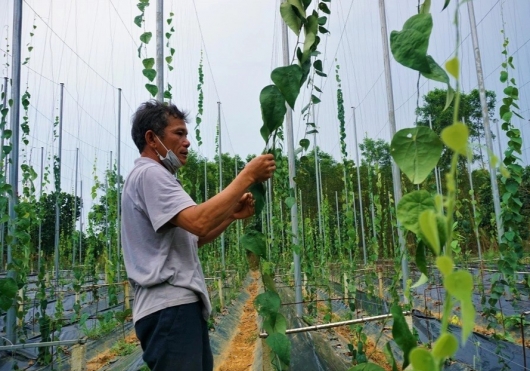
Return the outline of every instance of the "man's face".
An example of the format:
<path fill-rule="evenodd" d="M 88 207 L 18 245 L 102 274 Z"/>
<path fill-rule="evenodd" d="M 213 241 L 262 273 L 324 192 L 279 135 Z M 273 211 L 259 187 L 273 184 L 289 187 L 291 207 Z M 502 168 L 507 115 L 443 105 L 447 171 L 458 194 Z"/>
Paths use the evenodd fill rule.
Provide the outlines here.
<path fill-rule="evenodd" d="M 184 166 L 186 163 L 188 154 L 188 150 L 190 143 L 187 138 L 188 132 L 186 124 L 183 120 L 175 118 L 171 116 L 168 119 L 168 124 L 164 131 L 164 136 L 161 140 L 168 150 L 172 150 L 179 159 Z M 167 153 L 164 149 L 162 145 L 160 145 L 160 149 L 157 151 L 162 154 L 167 155 Z"/>

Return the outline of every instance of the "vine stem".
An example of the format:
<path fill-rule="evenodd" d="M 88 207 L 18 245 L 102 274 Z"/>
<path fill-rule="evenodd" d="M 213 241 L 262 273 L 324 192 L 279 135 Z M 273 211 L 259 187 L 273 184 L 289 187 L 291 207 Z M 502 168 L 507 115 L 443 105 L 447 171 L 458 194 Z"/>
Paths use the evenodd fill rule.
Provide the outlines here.
<path fill-rule="evenodd" d="M 456 195 L 456 178 L 457 172 L 458 154 L 454 152 L 452 159 L 450 172 L 447 176 L 447 186 L 448 190 L 447 201 L 447 237 L 444 254 L 448 257 L 452 259 L 452 249 L 451 251 L 453 217 Z M 452 296 L 446 291 L 442 321 L 441 334 L 447 332 L 447 330 L 452 309 Z M 455 103 L 455 111 L 456 113 L 457 104 L 459 99 L 459 92 Z"/>

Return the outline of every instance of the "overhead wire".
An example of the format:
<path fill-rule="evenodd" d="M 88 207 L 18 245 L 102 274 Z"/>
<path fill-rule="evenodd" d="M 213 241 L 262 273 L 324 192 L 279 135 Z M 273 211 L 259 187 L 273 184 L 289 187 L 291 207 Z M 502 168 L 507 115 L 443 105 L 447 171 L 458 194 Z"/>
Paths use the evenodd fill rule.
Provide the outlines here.
<path fill-rule="evenodd" d="M 109 86 L 111 86 L 116 89 L 117 87 L 112 84 L 88 63 L 71 47 L 67 44 L 65 40 L 56 33 L 44 19 L 44 18 L 39 15 L 27 1 L 28 0 L 24 0 L 24 2 L 34 13 L 50 30 L 63 44 L 65 46 L 81 61 L 93 72 L 101 79 L 106 82 Z"/>

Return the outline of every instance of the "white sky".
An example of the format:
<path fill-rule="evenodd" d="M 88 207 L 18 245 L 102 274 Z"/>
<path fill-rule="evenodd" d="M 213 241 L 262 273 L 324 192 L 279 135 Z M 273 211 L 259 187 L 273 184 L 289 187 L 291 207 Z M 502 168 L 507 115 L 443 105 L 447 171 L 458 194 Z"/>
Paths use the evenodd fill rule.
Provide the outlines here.
<path fill-rule="evenodd" d="M 44 147 L 46 160 L 56 149 L 52 136 L 52 124 L 59 108 L 59 83 L 65 83 L 62 187 L 66 190 L 74 190 L 76 147 L 80 152 L 80 175 L 86 207 L 91 207 L 89 192 L 94 182 L 92 173 L 94 165 L 99 178 L 108 164 L 111 150 L 116 160 L 118 128 L 117 123 L 117 88 L 122 88 L 121 171 L 126 176 L 138 154 L 130 136 L 130 118 L 138 105 L 150 97 L 143 86 L 147 81 L 141 71 L 143 67 L 137 53 L 141 31 L 132 21 L 139 13 L 134 0 L 25 0 L 23 6 L 23 58 L 30 57 L 29 65 L 22 67 L 22 91 L 27 87 L 32 96 L 29 114 L 31 130 L 30 143 L 25 152 L 38 172 L 40 167 L 40 147 Z M 204 144 L 200 149 L 192 137 L 192 147 L 211 159 L 215 150 L 214 140 L 218 101 L 222 102 L 223 152 L 245 156 L 262 152 L 264 144 L 259 133 L 260 124 L 259 91 L 270 82 L 270 72 L 282 62 L 279 7 L 280 0 L 167 0 L 165 4 L 165 19 L 173 10 L 175 31 L 170 42 L 176 50 L 173 72 L 166 71 L 166 79 L 173 87 L 173 100 L 179 107 L 191 111 L 191 134 L 197 109 L 198 70 L 201 48 L 204 52 L 205 96 L 203 122 L 201 129 Z M 356 106 L 358 136 L 390 140 L 378 5 L 374 0 L 332 0 L 328 28 L 331 32 L 319 45 L 328 79 L 317 78 L 316 83 L 323 91 L 321 104 L 316 107 L 317 124 L 320 130 L 317 142 L 322 149 L 340 159 L 339 124 L 337 119 L 335 65 L 339 64 L 345 103 L 349 157 L 354 158 L 352 106 Z M 499 69 L 502 62 L 501 8 L 516 68 L 514 76 L 520 88 L 520 107 L 523 116 L 530 117 L 530 23 L 530 0 L 475 0 L 475 10 L 487 89 L 496 90 L 498 99 L 502 97 L 502 84 L 498 83 Z M 413 126 L 416 104 L 416 74 L 391 60 L 397 123 L 397 129 Z M 457 1 L 453 0 L 449 10 L 440 13 L 442 1 L 433 1 L 434 28 L 429 51 L 440 64 L 452 56 L 455 46 L 455 28 L 452 22 Z M 13 0 L 0 0 L 0 77 L 11 76 L 11 56 L 6 54 L 12 42 Z M 461 40 L 462 90 L 468 91 L 476 87 L 476 75 L 469 32 L 467 6 L 462 6 L 461 13 Z M 400 30 L 405 20 L 416 12 L 417 0 L 386 0 L 388 30 Z M 305 126 L 299 112 L 308 100 L 307 92 L 299 97 L 294 116 L 295 143 L 304 136 Z M 155 33 L 155 0 L 146 10 L 146 30 Z M 522 129 L 525 151 L 523 158 L 527 164 L 530 138 L 527 118 Z M 444 85 L 421 78 L 420 94 Z M 154 58 L 154 37 L 143 54 Z M 37 25 L 32 40 L 29 35 L 33 24 Z M 291 37 L 289 50 L 293 53 L 295 40 Z M 30 54 L 26 45 L 34 46 Z"/>

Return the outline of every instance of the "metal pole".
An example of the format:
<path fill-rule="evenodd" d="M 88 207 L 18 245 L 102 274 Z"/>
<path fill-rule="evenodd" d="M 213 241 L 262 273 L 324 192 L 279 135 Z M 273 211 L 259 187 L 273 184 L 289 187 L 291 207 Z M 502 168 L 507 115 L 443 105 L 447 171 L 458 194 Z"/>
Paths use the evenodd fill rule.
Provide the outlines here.
<path fill-rule="evenodd" d="M 441 194 L 442 190 L 440 179 L 438 171 L 438 167 L 436 166 L 434 169 L 435 178 L 437 193 L 440 194 Z M 430 114 L 428 118 L 429 120 L 429 126 L 432 131 L 432 120 Z"/>
<path fill-rule="evenodd" d="M 469 1 L 467 4 L 470 22 L 472 41 L 475 57 L 475 64 L 477 75 L 477 80 L 479 88 L 479 95 L 482 108 L 482 114 L 486 141 L 486 145 L 488 149 L 488 157 L 490 177 L 497 229 L 497 238 L 499 246 L 504 233 L 503 222 L 501 216 L 501 211 L 498 185 L 496 175 L 496 170 L 493 165 L 493 158 L 492 160 L 493 150 L 492 139 L 489 121 L 489 116 L 486 98 L 486 93 L 483 74 L 480 51 L 479 48 L 475 17 L 473 2 Z"/>
<path fill-rule="evenodd" d="M 372 168 L 370 164 L 369 163 L 367 167 L 368 173 L 369 184 L 370 182 L 369 190 L 371 207 L 372 227 L 372 233 L 374 244 L 377 240 L 377 236 L 375 218 L 375 212 L 373 188 L 373 183 L 372 185 L 373 177 Z"/>
<path fill-rule="evenodd" d="M 304 327 L 289 329 L 286 330 L 286 334 L 290 334 L 320 330 L 355 324 L 363 323 L 367 322 L 378 321 L 392 317 L 392 314 L 384 314 L 380 315 L 350 320 L 343 321 L 324 324 L 319 325 L 315 325 Z M 259 334 L 259 338 L 267 338 L 269 335 L 266 331 Z M 411 315 L 411 311 L 404 311 L 403 314 L 405 317 Z"/>
<path fill-rule="evenodd" d="M 118 282 L 121 282 L 121 169 L 121 107 L 122 89 L 118 87 L 118 132 L 117 155 L 117 253 L 117 274 Z"/>
<path fill-rule="evenodd" d="M 340 217 L 339 210 L 338 196 L 338 193 L 339 192 L 335 191 L 336 207 L 337 229 L 337 231 L 339 246 L 339 250 L 342 245 L 341 238 Z"/>
<path fill-rule="evenodd" d="M 392 81 L 388 40 L 388 34 L 386 22 L 385 0 L 379 0 L 379 5 L 381 26 L 384 61 L 387 96 L 387 101 L 389 114 L 390 132 L 392 138 L 396 132 L 396 125 L 394 105 Z M 403 290 L 406 290 L 409 274 L 408 259 L 404 236 L 399 221 L 397 221 L 397 229 L 400 248 L 402 255 L 402 276 Z M 394 194 L 394 198 L 396 207 L 402 197 L 401 180 L 400 170 L 394 160 L 392 165 L 392 173 Z M 405 303 L 409 303 L 407 298 L 404 294 L 403 299 Z"/>
<path fill-rule="evenodd" d="M 356 238 L 355 245 L 356 249 L 358 247 L 358 243 L 359 239 L 358 234 L 358 230 L 357 209 L 355 203 L 355 193 L 352 189 L 352 201 L 354 217 L 354 222 Z M 351 258 L 351 262 L 353 262 L 352 256 Z"/>
<path fill-rule="evenodd" d="M 82 229 L 83 207 L 83 203 L 81 203 L 80 208 L 79 228 L 80 233 L 79 246 L 79 264 L 83 263 L 82 262 L 82 238 L 83 234 Z M 80 199 L 83 200 L 83 182 L 84 181 L 80 180 Z"/>
<path fill-rule="evenodd" d="M 356 167 L 357 175 L 358 191 L 360 215 L 361 227 L 361 231 L 363 251 L 364 265 L 367 266 L 367 254 L 365 238 L 364 221 L 363 203 L 362 198 L 362 193 L 360 175 L 360 165 L 358 144 L 356 122 L 355 107 L 352 107 L 353 117 L 353 125 L 354 137 L 356 153 Z"/>
<path fill-rule="evenodd" d="M 163 0 L 157 0 L 156 5 L 156 59 L 157 81 L 157 89 L 158 87 L 157 100 L 163 103 L 164 97 L 164 31 L 163 8 Z"/>
<path fill-rule="evenodd" d="M 59 124 L 59 144 L 57 158 L 57 168 L 58 174 L 55 174 L 56 180 L 56 195 L 55 204 L 56 208 L 55 227 L 55 272 L 56 286 L 59 281 L 59 247 L 60 215 L 60 211 L 59 202 L 61 191 L 61 173 L 62 163 L 61 165 L 62 157 L 62 135 L 63 119 L 64 97 L 64 83 L 60 83 L 60 101 Z"/>
<path fill-rule="evenodd" d="M 109 166 L 105 179 L 106 179 L 106 190 L 105 207 L 106 211 L 105 214 L 106 234 L 107 252 L 107 257 L 110 262 L 112 258 L 111 259 L 112 254 L 111 253 L 111 239 L 109 233 L 110 226 L 109 217 L 109 205 L 108 201 L 109 193 L 109 176 L 112 170 L 113 151 L 110 151 Z"/>
<path fill-rule="evenodd" d="M 471 163 L 469 159 L 467 161 L 468 173 L 470 185 L 472 200 L 472 207 L 474 219 L 476 221 L 477 219 L 475 201 L 475 197 L 472 176 Z M 482 268 L 482 256 L 481 245 L 479 235 L 478 226 L 476 222 L 474 222 L 474 230 L 476 238 L 478 250 L 479 258 Z"/>
<path fill-rule="evenodd" d="M 315 177 L 316 183 L 317 205 L 318 220 L 319 230 L 319 235 L 321 240 L 320 243 L 323 243 L 323 228 L 322 224 L 321 205 L 320 179 L 319 172 L 319 162 L 318 155 L 317 140 L 316 133 L 314 133 L 314 145 L 315 167 Z"/>
<path fill-rule="evenodd" d="M 218 155 L 219 177 L 219 192 L 223 191 L 223 183 L 222 179 L 223 175 L 222 168 L 222 146 L 221 123 L 221 102 L 217 102 L 218 106 Z M 224 231 L 221 235 L 221 259 L 223 271 L 225 268 L 225 238 Z"/>
<path fill-rule="evenodd" d="M 286 116 L 285 127 L 288 155 L 289 181 L 289 185 L 295 195 L 297 194 L 296 190 L 295 175 L 296 177 L 295 162 L 294 141 L 292 117 L 292 110 L 288 105 Z M 296 311 L 297 316 L 301 318 L 303 314 L 302 299 L 302 286 L 300 260 L 300 256 L 295 252 L 293 252 L 295 289 Z M 295 202 L 291 208 L 292 243 L 298 246 L 298 216 L 297 203 Z M 285 66 L 289 65 L 288 32 L 287 25 L 282 20 L 282 37 L 283 63 Z"/>
<path fill-rule="evenodd" d="M 75 167 L 75 185 L 74 190 L 75 188 L 74 197 L 74 226 L 76 221 L 77 200 L 77 193 L 78 173 L 78 160 L 79 148 L 76 148 Z M 74 243 L 72 243 L 72 268 L 73 268 L 75 264 L 76 252 L 76 247 Z M 72 235 L 72 239 L 74 240 L 74 235 Z"/>
<path fill-rule="evenodd" d="M 503 155 L 501 140 L 499 127 L 500 125 L 498 120 L 496 119 L 492 121 L 494 121 L 496 125 L 495 124 L 497 136 L 497 142 L 499 150 L 499 159 L 502 163 Z"/>
<path fill-rule="evenodd" d="M 3 115 L 2 116 L 0 139 L 0 171 L 4 171 L 4 164 L 6 165 L 5 169 L 7 170 L 7 158 L 4 154 L 3 148 L 4 144 L 4 132 L 6 123 L 7 123 Z M 4 255 L 5 233 L 5 222 L 0 223 L 0 271 L 2 271 L 4 266 Z M 7 107 L 8 78 L 9 77 L 4 77 L 4 83 L 3 96 L 2 109 L 6 109 Z M 7 175 L 5 170 L 2 174 L 3 182 L 5 182 Z M 2 212 L 6 212 L 3 209 Z"/>
<path fill-rule="evenodd" d="M 12 137 L 11 141 L 12 149 L 11 153 L 10 182 L 12 192 L 9 196 L 9 210 L 10 224 L 9 222 L 10 235 L 14 236 L 15 232 L 13 222 L 16 218 L 15 206 L 17 202 L 18 188 L 19 135 L 20 109 L 20 91 L 21 69 L 22 9 L 22 0 L 15 0 L 13 12 L 13 39 L 12 76 L 12 95 L 13 105 L 11 109 L 11 123 Z M 16 343 L 16 315 L 15 302 L 8 310 L 5 329 L 6 333 L 6 339 L 12 343 Z M 13 239 L 7 247 L 7 262 L 9 267 L 13 261 L 12 254 L 13 246 L 17 244 Z M 11 267 L 7 276 L 14 279 L 16 274 Z"/>
<path fill-rule="evenodd" d="M 44 147 L 41 147 L 41 153 L 40 176 L 40 183 L 39 202 L 41 205 L 39 212 L 39 221 L 38 244 L 38 267 L 37 272 L 40 272 L 41 264 L 41 256 L 42 234 L 42 211 L 43 213 L 42 206 L 42 201 L 43 183 L 43 179 L 44 165 L 43 167 L 44 159 Z"/>
<path fill-rule="evenodd" d="M 204 183 L 205 195 L 205 199 L 203 200 L 207 201 L 208 199 L 208 192 L 207 175 L 207 159 L 205 156 L 204 161 Z"/>

